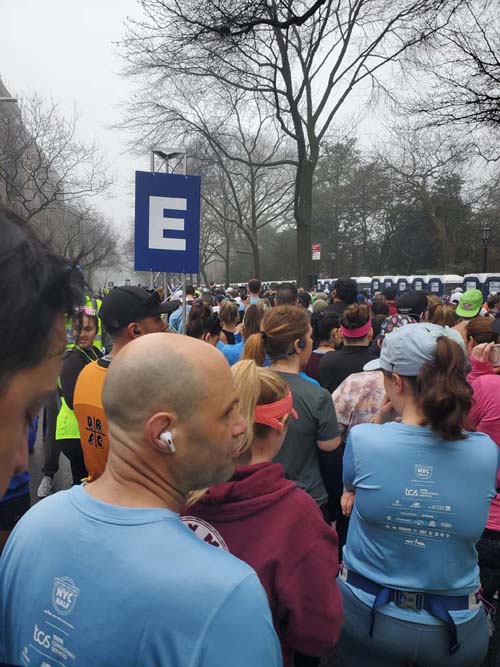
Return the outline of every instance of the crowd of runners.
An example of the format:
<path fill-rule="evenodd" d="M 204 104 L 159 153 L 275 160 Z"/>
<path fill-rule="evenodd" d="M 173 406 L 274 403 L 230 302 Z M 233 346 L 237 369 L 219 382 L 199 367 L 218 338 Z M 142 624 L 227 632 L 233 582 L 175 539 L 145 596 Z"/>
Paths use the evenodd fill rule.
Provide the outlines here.
<path fill-rule="evenodd" d="M 246 289 L 187 286 L 167 300 L 161 292 L 130 286 L 117 287 L 101 298 L 87 291 L 80 267 L 52 253 L 14 213 L 0 208 L 0 279 L 5 288 L 0 386 L 0 664 L 22 666 L 301 667 L 319 665 L 333 648 L 344 666 L 484 666 L 497 648 L 496 611 L 500 574 L 500 476 L 500 296 L 470 289 L 442 299 L 421 291 L 363 293 L 351 278 L 338 278 L 331 294 L 310 293 L 289 283 L 264 291 L 258 279 L 249 280 Z M 33 492 L 43 499 L 30 508 L 29 451 L 40 447 L 44 476 Z M 72 488 L 54 493 L 54 479 L 62 455 L 70 461 Z"/>

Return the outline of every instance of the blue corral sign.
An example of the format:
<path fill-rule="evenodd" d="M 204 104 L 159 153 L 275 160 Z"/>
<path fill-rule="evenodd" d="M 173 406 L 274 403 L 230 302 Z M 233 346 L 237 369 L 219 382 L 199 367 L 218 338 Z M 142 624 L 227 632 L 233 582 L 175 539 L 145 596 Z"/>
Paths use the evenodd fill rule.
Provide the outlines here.
<path fill-rule="evenodd" d="M 147 172 L 136 171 L 135 212 L 135 271 L 156 271 L 176 273 L 199 273 L 200 203 L 201 177 Z"/>

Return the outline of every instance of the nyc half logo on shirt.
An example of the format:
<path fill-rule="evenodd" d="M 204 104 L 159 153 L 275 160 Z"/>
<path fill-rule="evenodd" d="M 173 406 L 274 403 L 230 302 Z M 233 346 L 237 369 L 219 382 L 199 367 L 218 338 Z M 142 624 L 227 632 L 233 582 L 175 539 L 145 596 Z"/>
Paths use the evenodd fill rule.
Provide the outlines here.
<path fill-rule="evenodd" d="M 79 594 L 80 590 L 72 579 L 68 577 L 55 577 L 54 580 L 52 595 L 52 603 L 56 612 L 62 615 L 68 615 L 72 612 Z"/>
<path fill-rule="evenodd" d="M 199 518 L 191 516 L 181 517 L 182 522 L 190 529 L 203 541 L 211 545 L 229 552 L 229 550 L 224 540 L 218 531 L 210 524 Z"/>
<path fill-rule="evenodd" d="M 433 466 L 421 464 L 414 465 L 414 470 L 415 476 L 419 479 L 423 480 L 427 480 L 431 478 L 433 471 Z"/>

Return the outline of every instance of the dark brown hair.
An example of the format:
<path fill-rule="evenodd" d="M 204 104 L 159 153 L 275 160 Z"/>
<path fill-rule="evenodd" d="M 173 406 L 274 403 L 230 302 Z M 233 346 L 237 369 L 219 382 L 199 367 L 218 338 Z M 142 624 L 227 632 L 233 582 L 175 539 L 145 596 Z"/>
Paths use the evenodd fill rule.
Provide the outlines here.
<path fill-rule="evenodd" d="M 259 308 L 257 304 L 252 304 L 246 308 L 243 319 L 242 335 L 245 340 L 254 334 L 259 332 L 264 312 L 263 309 Z"/>
<path fill-rule="evenodd" d="M 365 304 L 352 304 L 346 308 L 342 314 L 341 321 L 342 326 L 348 329 L 356 329 L 364 325 L 371 320 L 371 314 L 369 306 Z M 348 345 L 352 341 L 359 341 L 366 336 L 356 337 L 350 337 L 344 336 L 344 345 Z"/>
<path fill-rule="evenodd" d="M 444 440 L 451 441 L 465 438 L 464 425 L 472 403 L 472 390 L 465 377 L 465 367 L 466 357 L 460 345 L 446 336 L 442 336 L 437 341 L 434 358 L 422 366 L 417 377 L 404 377 L 413 391 L 418 406 L 423 414 L 424 420 L 423 425 L 429 425 L 434 433 Z M 384 371 L 385 376 L 393 374 Z"/>
<path fill-rule="evenodd" d="M 89 315 L 83 311 L 79 309 L 74 313 L 72 317 L 71 324 L 72 331 L 76 333 L 76 338 L 80 337 L 83 326 L 84 318 L 85 315 L 89 320 L 91 320 L 97 332 L 99 327 L 98 319 L 97 315 Z"/>
<path fill-rule="evenodd" d="M 278 306 L 267 311 L 262 319 L 259 333 L 250 336 L 246 341 L 243 355 L 243 359 L 253 359 L 260 367 L 264 364 L 266 352 L 273 361 L 293 353 L 294 343 L 297 339 L 302 340 L 306 338 L 310 325 L 310 321 L 307 311 L 297 306 Z"/>
<path fill-rule="evenodd" d="M 492 318 L 485 316 L 479 316 L 469 320 L 466 326 L 467 338 L 473 338 L 477 344 L 485 343 L 498 342 L 498 335 L 491 329 Z"/>
<path fill-rule="evenodd" d="M 220 322 L 217 316 L 211 312 L 210 308 L 202 303 L 196 303 L 190 308 L 186 329 L 186 335 L 199 339 L 203 339 L 205 334 L 208 333 L 214 336 L 220 335 L 221 331 L 221 327 Z"/>

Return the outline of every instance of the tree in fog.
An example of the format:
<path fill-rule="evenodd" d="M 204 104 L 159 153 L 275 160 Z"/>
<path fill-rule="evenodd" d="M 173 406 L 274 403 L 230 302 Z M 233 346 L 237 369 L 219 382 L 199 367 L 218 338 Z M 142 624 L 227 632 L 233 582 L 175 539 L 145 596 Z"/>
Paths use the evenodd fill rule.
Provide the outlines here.
<path fill-rule="evenodd" d="M 71 117 L 65 117 L 55 102 L 34 95 L 20 100 L 17 105 L 0 105 L 0 175 L 0 182 L 6 195 L 7 204 L 18 210 L 28 221 L 34 219 L 42 213 L 53 211 L 59 212 L 66 207 L 88 198 L 105 193 L 112 182 L 103 159 L 96 145 L 83 142 L 77 137 L 78 116 L 75 112 Z"/>
<path fill-rule="evenodd" d="M 176 81 L 188 82 L 200 92 L 200 102 L 216 81 L 231 89 L 257 95 L 269 106 L 279 123 L 282 132 L 293 142 L 295 155 L 294 216 L 297 232 L 297 277 L 302 284 L 310 283 L 312 272 L 311 245 L 314 175 L 320 152 L 320 146 L 335 118 L 351 94 L 365 84 L 375 91 L 379 85 L 378 76 L 383 67 L 398 61 L 407 50 L 427 41 L 445 26 L 461 0 L 328 0 L 319 4 L 304 23 L 286 23 L 291 17 L 301 15 L 312 5 L 294 0 L 271 0 L 258 2 L 259 21 L 248 31 L 240 30 L 235 38 L 228 20 L 248 15 L 250 4 L 245 1 L 204 5 L 194 2 L 180 3 L 173 0 L 142 0 L 145 18 L 130 22 L 123 49 L 130 66 L 128 72 L 144 82 L 143 97 L 148 101 L 151 91 L 157 91 L 166 99 L 175 100 Z M 207 22 L 206 5 L 210 24 L 227 26 L 221 31 L 203 29 Z M 231 17 L 223 11 L 231 6 Z"/>
<path fill-rule="evenodd" d="M 229 266 L 230 245 L 237 237 L 240 242 L 239 252 L 248 253 L 253 261 L 252 273 L 257 277 L 261 276 L 259 235 L 267 225 L 279 225 L 288 218 L 293 205 L 294 178 L 283 135 L 277 128 L 275 119 L 260 101 L 252 95 L 215 85 L 205 96 L 191 86 L 178 85 L 174 101 L 165 100 L 161 94 L 155 95 L 145 104 L 138 102 L 128 126 L 140 133 L 141 143 L 158 146 L 173 141 L 188 146 L 189 172 L 202 175 L 202 257 L 211 263 L 218 258 Z M 148 108 L 151 104 L 155 112 L 149 117 Z M 215 238 L 220 238 L 222 243 L 214 243 Z"/>
<path fill-rule="evenodd" d="M 460 8 L 440 34 L 433 47 L 419 53 L 415 62 L 419 72 L 419 93 L 412 95 L 405 109 L 419 118 L 421 123 L 440 127 L 452 126 L 468 134 L 474 132 L 481 154 L 499 160 L 498 141 L 500 134 L 500 15 L 498 2 L 494 0 L 464 0 Z"/>
<path fill-rule="evenodd" d="M 55 216 L 49 216 L 46 221 L 40 222 L 40 231 L 58 253 L 77 261 L 86 274 L 87 280 L 91 283 L 93 273 L 99 269 L 112 268 L 121 263 L 122 257 L 120 248 L 121 242 L 120 236 L 109 220 L 92 207 L 85 203 L 80 202 L 67 206 Z"/>
<path fill-rule="evenodd" d="M 429 228 L 441 267 L 441 272 L 452 272 L 456 266 L 457 244 L 461 241 L 460 217 L 457 210 L 452 211 L 451 202 L 453 197 L 448 198 L 448 206 L 439 203 L 444 195 L 452 190 L 457 195 L 465 182 L 467 170 L 471 167 L 473 154 L 470 142 L 438 130 L 421 130 L 407 125 L 393 128 L 379 156 L 387 172 L 398 186 L 399 196 L 404 195 L 407 201 L 412 200 L 416 201 L 429 222 Z M 472 188 L 469 193 L 469 206 L 475 197 Z"/>

